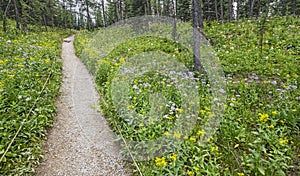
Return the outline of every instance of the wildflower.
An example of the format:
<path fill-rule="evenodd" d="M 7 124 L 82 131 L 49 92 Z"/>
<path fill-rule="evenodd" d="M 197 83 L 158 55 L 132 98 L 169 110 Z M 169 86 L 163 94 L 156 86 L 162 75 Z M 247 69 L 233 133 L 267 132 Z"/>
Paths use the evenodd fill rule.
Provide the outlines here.
<path fill-rule="evenodd" d="M 260 118 L 259 118 L 258 122 L 267 122 L 269 117 L 269 116 L 270 115 L 266 114 L 259 113 Z"/>
<path fill-rule="evenodd" d="M 233 147 L 235 148 L 239 147 L 239 144 L 237 144 Z"/>
<path fill-rule="evenodd" d="M 180 138 L 181 136 L 182 135 L 176 132 L 175 131 L 173 136 L 176 138 Z"/>
<path fill-rule="evenodd" d="M 178 154 L 173 154 L 169 157 L 174 161 L 176 161 Z"/>
<path fill-rule="evenodd" d="M 187 174 L 190 175 L 194 175 L 194 172 L 190 171 L 188 171 Z"/>
<path fill-rule="evenodd" d="M 200 170 L 198 167 L 194 167 L 194 169 L 196 172 Z"/>
<path fill-rule="evenodd" d="M 189 140 L 192 142 L 196 142 L 196 138 L 192 137 L 191 136 Z"/>
<path fill-rule="evenodd" d="M 166 166 L 167 164 L 166 160 L 165 162 L 165 157 L 159 158 L 158 156 L 155 161 L 156 165 L 159 166 Z"/>
<path fill-rule="evenodd" d="M 288 139 L 284 139 L 280 138 L 279 141 L 279 143 L 284 145 L 288 143 Z"/>
<path fill-rule="evenodd" d="M 244 176 L 246 174 L 242 173 L 237 173 L 238 176 Z"/>
<path fill-rule="evenodd" d="M 120 63 L 123 64 L 125 63 L 125 58 L 120 58 Z"/>
<path fill-rule="evenodd" d="M 205 110 L 209 111 L 210 109 L 210 107 L 205 107 Z"/>
<path fill-rule="evenodd" d="M 214 146 L 216 147 L 212 146 L 211 148 L 211 152 L 218 152 L 219 151 L 218 146 Z"/>
<path fill-rule="evenodd" d="M 277 115 L 278 114 L 277 111 L 272 111 L 273 116 L 274 115 Z"/>
<path fill-rule="evenodd" d="M 204 115 L 206 111 L 204 110 L 200 110 L 200 112 L 203 116 Z"/>
<path fill-rule="evenodd" d="M 208 139 L 208 142 L 211 142 L 215 139 L 211 137 L 211 138 Z"/>
<path fill-rule="evenodd" d="M 177 109 L 176 109 L 179 114 L 182 113 L 183 110 L 179 108 Z"/>
<path fill-rule="evenodd" d="M 203 130 L 199 130 L 197 133 L 197 135 L 203 137 L 205 133 L 205 131 Z"/>
<path fill-rule="evenodd" d="M 188 136 L 184 136 L 184 139 L 187 140 L 188 138 Z"/>
<path fill-rule="evenodd" d="M 170 134 L 167 130 L 164 134 L 166 136 L 170 136 Z"/>
<path fill-rule="evenodd" d="M 270 129 L 274 129 L 274 125 L 270 125 L 269 127 Z"/>

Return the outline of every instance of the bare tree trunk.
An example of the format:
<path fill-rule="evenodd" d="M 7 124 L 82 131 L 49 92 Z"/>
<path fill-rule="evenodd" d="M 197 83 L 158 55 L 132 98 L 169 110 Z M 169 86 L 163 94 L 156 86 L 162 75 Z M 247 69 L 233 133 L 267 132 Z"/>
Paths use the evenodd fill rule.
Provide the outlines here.
<path fill-rule="evenodd" d="M 233 6 L 232 1 L 233 0 L 229 0 L 228 3 L 228 20 L 231 21 L 232 21 L 232 18 L 233 14 L 232 16 L 233 11 L 232 4 Z"/>
<path fill-rule="evenodd" d="M 214 2 L 215 10 L 216 20 L 218 20 L 218 1 L 216 0 Z"/>
<path fill-rule="evenodd" d="M 200 26 L 199 19 L 201 19 L 200 16 L 200 7 L 199 0 L 193 0 L 193 36 L 194 44 L 193 48 L 194 56 L 194 70 L 200 72 L 201 67 L 200 56 L 200 34 L 199 30 Z"/>
<path fill-rule="evenodd" d="M 123 18 L 123 10 L 122 6 L 123 8 L 122 0 L 119 0 L 118 6 L 119 6 L 118 10 L 119 16 L 119 20 L 122 20 Z"/>
<path fill-rule="evenodd" d="M 6 17 L 7 11 L 11 2 L 11 0 L 9 0 L 9 1 L 6 7 L 5 6 L 3 1 L 2 0 L 3 3 L 3 7 L 2 5 L 3 9 L 3 31 L 6 32 L 7 30 Z"/>
<path fill-rule="evenodd" d="M 173 0 L 175 1 L 172 0 L 173 13 L 173 21 L 174 19 L 173 24 L 173 40 L 176 41 L 177 40 L 176 35 L 177 37 L 177 28 L 176 13 L 177 13 L 176 10 L 177 4 L 177 0 Z"/>
<path fill-rule="evenodd" d="M 106 22 L 106 18 L 105 9 L 104 0 L 101 1 L 102 8 L 103 22 L 104 27 L 108 26 L 107 25 Z"/>
<path fill-rule="evenodd" d="M 89 4 L 88 0 L 85 0 L 86 8 L 87 16 L 87 20 L 88 30 L 91 30 L 91 20 L 89 8 Z"/>
<path fill-rule="evenodd" d="M 237 21 L 239 18 L 240 4 L 239 0 L 237 0 L 236 5 L 237 5 L 236 8 L 237 8 L 236 13 L 236 17 Z"/>
<path fill-rule="evenodd" d="M 249 8 L 250 6 L 249 13 L 249 18 L 252 18 L 253 16 L 253 11 L 255 0 L 249 0 Z"/>
<path fill-rule="evenodd" d="M 223 22 L 224 18 L 224 12 L 223 7 L 224 3 L 223 5 L 223 0 L 220 0 L 220 5 L 221 3 L 220 7 L 221 5 L 221 19 Z"/>

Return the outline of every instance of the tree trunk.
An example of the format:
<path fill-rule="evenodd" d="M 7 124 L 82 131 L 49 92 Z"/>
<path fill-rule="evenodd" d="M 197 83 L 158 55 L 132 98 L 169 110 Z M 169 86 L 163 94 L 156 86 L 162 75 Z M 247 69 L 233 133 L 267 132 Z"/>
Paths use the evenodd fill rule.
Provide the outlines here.
<path fill-rule="evenodd" d="M 89 8 L 89 4 L 88 0 L 85 0 L 86 8 L 87 16 L 87 20 L 88 30 L 91 30 L 91 21 Z"/>
<path fill-rule="evenodd" d="M 19 18 L 19 16 L 17 4 L 16 0 L 14 0 L 15 15 L 16 27 L 18 29 L 20 29 Z"/>
<path fill-rule="evenodd" d="M 203 19 L 201 18 L 200 17 L 200 8 L 199 1 L 197 0 L 193 0 L 193 35 L 194 44 L 193 48 L 194 56 L 194 67 L 193 69 L 199 72 L 200 72 L 201 67 L 200 56 L 200 35 L 199 28 L 201 27 L 199 22 L 200 22 L 199 20 Z"/>
<path fill-rule="evenodd" d="M 221 12 L 221 18 L 222 22 L 224 19 L 224 15 L 223 4 L 223 0 L 220 0 Z"/>
<path fill-rule="evenodd" d="M 46 17 L 44 11 L 42 15 L 44 26 L 45 26 L 45 30 L 48 31 L 47 26 L 47 22 Z"/>
<path fill-rule="evenodd" d="M 233 17 L 232 12 L 233 14 L 232 10 L 233 12 L 232 8 L 233 9 L 232 7 L 233 3 L 232 5 L 232 0 L 228 0 L 228 20 L 231 21 L 232 21 L 232 15 Z"/>
<path fill-rule="evenodd" d="M 173 24 L 173 33 L 172 37 L 173 35 L 173 40 L 176 41 L 177 39 L 176 35 L 177 37 L 177 27 L 176 14 L 177 0 L 173 0 L 175 1 L 172 0 L 173 13 L 173 21 L 174 19 Z"/>
<path fill-rule="evenodd" d="M 4 5 L 4 1 L 2 1 L 3 3 L 3 7 L 2 5 L 3 11 L 3 31 L 6 32 L 7 31 L 7 27 L 6 18 L 7 11 L 9 7 L 11 0 L 9 0 L 8 4 L 7 5 L 7 6 Z"/>
<path fill-rule="evenodd" d="M 215 10 L 216 20 L 218 20 L 218 1 L 216 0 L 214 2 Z"/>
<path fill-rule="evenodd" d="M 236 13 L 236 18 L 238 21 L 239 17 L 240 5 L 239 0 L 237 0 L 236 5 L 236 10 L 237 8 Z"/>
<path fill-rule="evenodd" d="M 105 28 L 107 26 L 106 21 L 105 7 L 104 0 L 102 0 L 101 4 L 102 6 L 102 10 L 103 20 L 103 24 Z"/>
<path fill-rule="evenodd" d="M 249 18 L 252 18 L 253 16 L 253 11 L 255 0 L 249 0 Z"/>

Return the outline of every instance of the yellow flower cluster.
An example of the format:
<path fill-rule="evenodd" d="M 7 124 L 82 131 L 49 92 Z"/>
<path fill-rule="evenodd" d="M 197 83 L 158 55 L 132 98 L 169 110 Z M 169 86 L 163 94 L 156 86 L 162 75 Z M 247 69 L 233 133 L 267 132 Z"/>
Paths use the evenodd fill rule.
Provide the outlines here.
<path fill-rule="evenodd" d="M 174 161 L 176 161 L 178 154 L 173 154 L 169 157 Z"/>
<path fill-rule="evenodd" d="M 188 171 L 187 174 L 190 175 L 194 175 L 194 172 L 192 171 Z"/>
<path fill-rule="evenodd" d="M 284 145 L 288 143 L 288 139 L 284 138 L 286 139 L 280 138 L 279 141 L 279 143 Z"/>
<path fill-rule="evenodd" d="M 173 135 L 174 137 L 179 139 L 181 136 L 181 134 L 176 132 L 175 131 Z"/>
<path fill-rule="evenodd" d="M 192 142 L 196 142 L 196 138 L 192 137 L 191 136 L 189 140 Z"/>
<path fill-rule="evenodd" d="M 165 157 L 160 157 L 162 158 L 157 157 L 155 161 L 156 165 L 159 166 L 166 166 L 167 164 L 166 159 L 165 161 Z"/>
<path fill-rule="evenodd" d="M 211 152 L 218 152 L 219 150 L 218 146 L 214 146 L 216 147 L 212 146 L 211 148 Z"/>
<path fill-rule="evenodd" d="M 205 131 L 203 130 L 199 130 L 197 133 L 197 135 L 203 137 L 205 135 Z"/>
<path fill-rule="evenodd" d="M 260 113 L 258 114 L 259 116 L 259 120 L 257 120 L 257 122 L 261 122 L 264 123 L 268 121 L 269 117 L 269 115 L 268 114 L 264 114 Z"/>

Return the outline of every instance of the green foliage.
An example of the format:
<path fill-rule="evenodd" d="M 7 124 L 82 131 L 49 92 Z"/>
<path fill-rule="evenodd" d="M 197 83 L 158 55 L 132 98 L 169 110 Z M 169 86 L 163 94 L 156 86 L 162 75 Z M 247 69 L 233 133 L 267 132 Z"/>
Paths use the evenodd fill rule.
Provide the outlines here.
<path fill-rule="evenodd" d="M 168 40 L 164 43 L 158 38 L 140 38 L 122 43 L 104 58 L 92 55 L 90 59 L 95 61 L 90 62 L 88 57 L 84 58 L 86 64 L 96 64 L 93 66 L 87 65 L 96 69 L 95 75 L 98 88 L 103 98 L 101 106 L 113 128 L 117 132 L 116 122 L 125 138 L 132 138 L 147 139 L 156 136 L 163 135 L 176 138 L 180 138 L 184 140 L 181 146 L 170 153 L 156 159 L 138 163 L 144 175 L 271 175 L 299 175 L 300 139 L 299 122 L 300 110 L 299 103 L 300 99 L 299 88 L 300 77 L 299 44 L 299 31 L 300 23 L 299 19 L 291 18 L 274 18 L 266 20 L 266 26 L 262 54 L 259 49 L 260 36 L 256 21 L 238 21 L 234 23 L 220 24 L 216 22 L 206 23 L 205 32 L 221 60 L 227 81 L 227 101 L 224 105 L 226 108 L 222 122 L 217 132 L 207 141 L 206 145 L 201 145 L 201 138 L 205 133 L 202 128 L 202 124 L 214 115 L 209 103 L 211 98 L 208 91 L 209 87 L 205 79 L 200 77 L 199 86 L 199 98 L 201 106 L 198 117 L 202 119 L 187 136 L 180 133 L 168 133 L 174 119 L 161 119 L 156 128 L 152 126 L 131 126 L 120 117 L 112 103 L 110 91 L 112 80 L 119 68 L 130 56 L 153 49 L 158 49 L 168 53 L 177 53 L 180 59 L 181 55 L 186 65 L 192 64 L 192 58 L 188 50 Z M 130 84 L 140 87 L 147 81 L 154 89 L 160 89 L 166 97 L 176 97 L 176 91 L 162 87 L 158 80 L 149 82 L 149 78 L 156 78 L 152 74 L 139 77 Z M 136 94 L 132 92 L 131 106 L 126 108 L 136 109 L 139 115 L 150 110 L 146 100 L 150 93 L 145 87 L 144 94 Z M 76 48 L 84 50 L 88 53 L 93 53 L 95 50 L 85 50 L 81 44 L 88 44 L 88 42 L 81 42 L 88 34 L 78 35 Z M 181 113 L 180 101 L 175 98 L 176 110 L 175 114 Z M 176 48 L 182 52 L 176 52 Z"/>
<path fill-rule="evenodd" d="M 68 33 L 58 32 L 47 32 L 19 34 L 11 32 L 4 33 L 0 31 L 0 125 L 0 155 L 2 156 L 4 152 L 13 138 L 24 119 L 26 120 L 25 124 L 6 155 L 0 164 L 0 175 L 28 175 L 34 173 L 34 167 L 38 164 L 43 154 L 42 149 L 42 145 L 46 132 L 46 127 L 50 126 L 56 111 L 55 101 L 59 91 L 61 80 L 61 70 L 62 64 L 60 59 L 61 53 L 61 45 L 62 37 Z M 42 93 L 42 89 L 48 77 L 50 78 Z M 35 105 L 36 98 L 38 99 Z"/>

